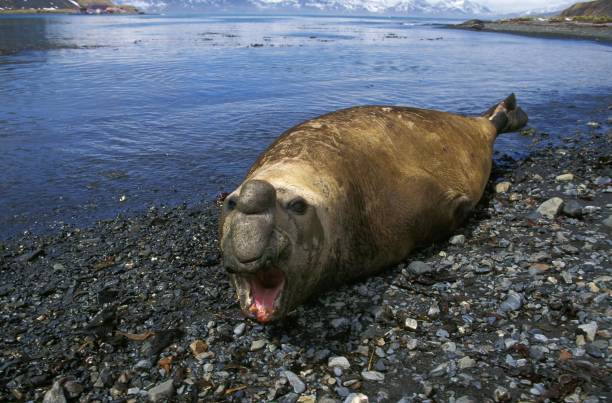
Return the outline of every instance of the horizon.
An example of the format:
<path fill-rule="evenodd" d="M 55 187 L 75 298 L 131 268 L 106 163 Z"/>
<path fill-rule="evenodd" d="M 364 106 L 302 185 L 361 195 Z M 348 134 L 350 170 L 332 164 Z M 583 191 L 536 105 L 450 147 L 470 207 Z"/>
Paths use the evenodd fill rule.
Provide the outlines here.
<path fill-rule="evenodd" d="M 543 9 L 559 10 L 577 2 L 572 0 L 557 0 L 552 2 L 545 0 L 467 0 L 469 1 L 489 8 L 492 16 L 511 14 Z M 134 6 L 145 11 L 150 10 L 162 10 L 173 13 L 179 10 L 178 8 L 170 6 L 165 2 L 161 2 L 162 7 L 158 7 L 160 3 L 150 2 L 146 0 L 120 0 L 117 4 Z M 355 13 L 342 13 L 334 14 L 323 11 L 319 14 L 341 16 L 391 16 L 406 17 L 421 16 L 423 15 L 396 14 L 391 14 L 372 12 L 363 14 L 363 9 Z M 264 15 L 287 13 L 287 10 L 278 11 L 267 9 L 263 9 L 257 12 L 251 11 L 246 12 Z M 245 12 L 237 10 L 215 11 L 215 14 L 241 14 Z M 298 9 L 295 14 L 308 15 L 320 15 L 314 10 L 309 10 L 305 13 L 300 13 Z M 206 5 L 202 3 L 202 10 L 194 9 L 195 14 L 196 13 L 206 9 Z M 431 4 L 435 4 L 442 0 L 425 0 Z M 182 10 L 181 14 L 186 14 L 190 12 Z M 453 17 L 444 16 L 440 18 L 455 18 Z M 191 2 L 190 6 L 195 6 Z M 198 7 L 197 2 L 195 7 Z"/>

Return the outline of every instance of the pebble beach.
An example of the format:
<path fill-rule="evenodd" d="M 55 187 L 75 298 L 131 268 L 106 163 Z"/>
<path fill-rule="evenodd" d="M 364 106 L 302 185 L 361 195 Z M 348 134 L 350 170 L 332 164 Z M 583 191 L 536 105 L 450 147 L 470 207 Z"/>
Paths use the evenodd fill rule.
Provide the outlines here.
<path fill-rule="evenodd" d="M 83 228 L 67 226 L 48 236 L 25 232 L 0 244 L 0 401 L 89 402 L 194 401 L 363 402 L 605 402 L 611 398 L 611 281 L 612 181 L 610 121 L 581 123 L 579 135 L 565 137 L 561 146 L 540 147 L 524 159 L 495 166 L 484 197 L 467 224 L 446 241 L 416 252 L 401 264 L 367 280 L 316 297 L 280 322 L 264 326 L 243 317 L 220 261 L 217 234 L 217 203 L 152 208 L 145 214 L 118 217 Z M 524 133 L 537 137 L 537 128 Z"/>

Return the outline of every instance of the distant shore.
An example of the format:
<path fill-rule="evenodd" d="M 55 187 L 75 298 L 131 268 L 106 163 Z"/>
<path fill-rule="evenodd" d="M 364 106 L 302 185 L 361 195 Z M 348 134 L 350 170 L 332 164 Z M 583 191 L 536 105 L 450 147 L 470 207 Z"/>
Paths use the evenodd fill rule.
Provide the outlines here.
<path fill-rule="evenodd" d="M 558 21 L 531 19 L 513 19 L 511 20 L 485 21 L 479 20 L 471 20 L 458 24 L 447 25 L 447 28 L 491 32 L 509 33 L 530 36 L 581 39 L 586 39 L 607 42 L 612 42 L 612 23 L 608 22 L 604 23 L 583 22 L 575 21 Z"/>
<path fill-rule="evenodd" d="M 0 11 L 0 15 L 13 15 L 18 14 L 16 15 L 27 14 L 79 14 L 79 11 L 74 9 L 4 9 Z"/>
<path fill-rule="evenodd" d="M 30 9 L 0 9 L 0 15 L 27 15 L 50 14 L 88 15 L 122 15 L 145 14 L 133 6 L 125 5 L 120 6 L 115 6 L 103 8 L 65 9 L 50 9 L 52 8 L 38 9 L 34 8 Z"/>

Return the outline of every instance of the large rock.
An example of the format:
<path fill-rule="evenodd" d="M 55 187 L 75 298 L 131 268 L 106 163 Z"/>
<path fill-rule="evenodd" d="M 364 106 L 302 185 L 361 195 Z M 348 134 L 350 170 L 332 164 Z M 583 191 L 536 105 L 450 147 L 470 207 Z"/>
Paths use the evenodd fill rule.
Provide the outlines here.
<path fill-rule="evenodd" d="M 159 384 L 148 390 L 149 400 L 153 402 L 158 402 L 169 399 L 174 395 L 175 391 L 172 378 L 168 380 Z"/>
<path fill-rule="evenodd" d="M 363 379 L 369 381 L 373 381 L 380 382 L 384 381 L 385 377 L 383 373 L 376 371 L 367 371 L 365 370 L 361 372 L 361 374 Z"/>
<path fill-rule="evenodd" d="M 65 396 L 63 388 L 60 382 L 56 381 L 52 386 L 51 389 L 46 392 L 43 399 L 43 403 L 67 403 L 67 400 Z"/>
<path fill-rule="evenodd" d="M 559 213 L 563 205 L 563 200 L 558 197 L 554 197 L 544 202 L 538 207 L 537 212 L 548 219 L 552 219 L 556 217 Z"/>
<path fill-rule="evenodd" d="M 335 357 L 330 357 L 328 361 L 328 367 L 332 368 L 337 367 L 346 370 L 350 368 L 350 364 L 347 358 L 343 356 L 337 356 Z"/>
<path fill-rule="evenodd" d="M 296 374 L 291 371 L 286 370 L 284 373 L 285 376 L 293 388 L 294 392 L 298 394 L 299 394 L 303 393 L 306 389 L 306 387 L 304 383 Z"/>
<path fill-rule="evenodd" d="M 503 182 L 497 183 L 495 186 L 495 192 L 498 193 L 505 193 L 509 190 L 511 186 L 511 182 L 505 181 Z"/>
<path fill-rule="evenodd" d="M 434 271 L 433 267 L 430 265 L 424 262 L 420 261 L 412 261 L 408 266 L 408 271 L 412 274 L 416 275 L 420 275 Z"/>
<path fill-rule="evenodd" d="M 348 395 L 344 401 L 344 403 L 368 403 L 369 401 L 368 397 L 366 395 L 359 393 L 352 393 Z"/>

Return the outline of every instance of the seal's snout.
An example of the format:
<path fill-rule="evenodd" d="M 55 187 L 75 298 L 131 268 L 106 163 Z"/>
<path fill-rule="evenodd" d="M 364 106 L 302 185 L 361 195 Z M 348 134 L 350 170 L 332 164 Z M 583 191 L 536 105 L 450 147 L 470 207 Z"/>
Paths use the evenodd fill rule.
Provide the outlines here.
<path fill-rule="evenodd" d="M 250 180 L 243 185 L 235 203 L 236 214 L 231 231 L 233 257 L 241 264 L 237 271 L 250 272 L 256 271 L 264 264 L 265 252 L 269 247 L 274 225 L 273 209 L 276 203 L 276 190 L 269 182 L 258 180 Z"/>
<path fill-rule="evenodd" d="M 250 180 L 243 185 L 238 198 L 237 209 L 244 214 L 260 214 L 264 213 L 275 206 L 276 198 L 276 190 L 271 184 L 266 181 L 258 180 Z"/>

